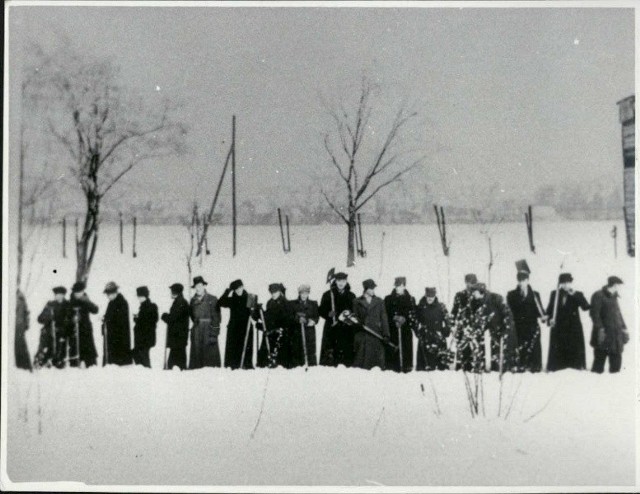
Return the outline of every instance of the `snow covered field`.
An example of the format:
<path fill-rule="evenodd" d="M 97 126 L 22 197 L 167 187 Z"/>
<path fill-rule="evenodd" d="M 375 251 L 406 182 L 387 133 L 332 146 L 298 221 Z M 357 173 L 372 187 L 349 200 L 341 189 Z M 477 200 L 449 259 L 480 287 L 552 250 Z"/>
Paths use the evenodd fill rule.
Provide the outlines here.
<path fill-rule="evenodd" d="M 505 376 L 501 418 L 497 418 L 498 376 L 484 376 L 486 417 L 471 419 L 462 373 L 445 372 L 396 375 L 388 372 L 335 369 L 235 371 L 213 370 L 162 372 L 165 324 L 158 325 L 158 346 L 151 351 L 153 369 L 131 368 L 45 370 L 32 374 L 11 369 L 8 375 L 7 471 L 10 481 L 75 481 L 89 484 L 262 485 L 472 485 L 633 485 L 635 481 L 635 385 L 634 262 L 626 254 L 622 235 L 615 260 L 610 232 L 614 222 L 534 223 L 537 254 L 530 254 L 524 223 L 492 226 L 495 259 L 490 288 L 503 295 L 515 286 L 515 260 L 525 257 L 532 269 L 531 283 L 547 303 L 562 261 L 588 299 L 614 273 L 625 280 L 620 306 L 633 337 L 624 354 L 622 374 L 612 376 L 573 371 L 535 375 Z M 209 282 L 209 290 L 218 296 L 233 279 L 242 277 L 248 290 L 266 301 L 268 282 L 283 282 L 292 298 L 299 283 L 310 283 L 314 300 L 320 298 L 328 268 L 344 269 L 346 234 L 344 226 L 292 226 L 292 253 L 283 254 L 277 227 L 240 227 L 238 257 L 230 257 L 230 226 L 211 229 L 211 256 L 194 263 L 194 275 L 202 274 Z M 428 284 L 436 286 L 442 300 L 448 302 L 448 270 L 451 278 L 450 297 L 462 287 L 464 273 L 476 272 L 481 280 L 487 281 L 488 246 L 477 225 L 450 225 L 451 249 L 450 267 L 442 255 L 436 226 L 363 226 L 367 256 L 348 271 L 354 292 L 361 293 L 361 280 L 371 277 L 379 283 L 378 296 L 390 292 L 394 276 L 407 276 L 409 291 L 418 298 Z M 138 258 L 131 257 L 131 230 L 126 231 L 124 255 L 119 254 L 117 227 L 104 225 L 87 293 L 102 310 L 93 320 L 96 344 L 101 354 L 100 319 L 107 302 L 101 291 L 107 281 L 117 281 L 135 313 L 135 287 L 145 283 L 162 312 L 170 307 L 169 285 L 176 281 L 188 284 L 184 254 L 189 244 L 185 227 L 138 226 Z M 70 242 L 67 259 L 62 259 L 59 227 L 42 233 L 43 245 L 30 264 L 31 278 L 27 299 L 32 313 L 28 342 L 33 357 L 40 332 L 35 319 L 50 295 L 51 285 L 72 285 L 75 266 Z M 581 314 L 587 343 L 592 328 L 587 313 Z M 548 333 L 543 331 L 543 356 L 546 363 Z M 592 351 L 587 347 L 587 365 L 591 365 Z"/>

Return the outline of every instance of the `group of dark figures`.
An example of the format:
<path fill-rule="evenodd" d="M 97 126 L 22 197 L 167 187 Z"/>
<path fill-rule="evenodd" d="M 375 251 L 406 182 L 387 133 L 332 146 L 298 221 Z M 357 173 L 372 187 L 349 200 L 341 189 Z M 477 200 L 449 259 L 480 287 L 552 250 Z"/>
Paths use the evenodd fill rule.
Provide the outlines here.
<path fill-rule="evenodd" d="M 528 270 L 517 271 L 517 287 L 504 298 L 492 292 L 472 274 L 465 276 L 466 289 L 456 293 L 450 314 L 438 299 L 435 288 L 427 288 L 417 304 L 406 288 L 406 278 L 396 277 L 393 291 L 383 299 L 375 295 L 376 283 L 370 279 L 363 281 L 363 293 L 359 298 L 352 292 L 345 273 L 334 273 L 332 269 L 327 280 L 331 288 L 323 294 L 319 304 L 309 298 L 310 286 L 301 285 L 296 300 L 287 300 L 285 287 L 280 283 L 269 284 L 270 298 L 264 307 L 245 289 L 241 280 L 233 281 L 219 299 L 206 291 L 207 282 L 200 276 L 193 279 L 194 294 L 189 303 L 183 296 L 184 287 L 177 283 L 170 286 L 173 301 L 169 311 L 160 315 L 145 286 L 137 289 L 140 306 L 133 318 L 134 345 L 131 349 L 129 305 L 114 282 L 108 283 L 104 290 L 109 300 L 102 324 L 103 345 L 103 364 L 127 365 L 134 363 L 150 367 L 149 350 L 156 345 L 156 326 L 160 319 L 167 324 L 165 368 L 195 369 L 222 366 L 218 341 L 221 323 L 221 307 L 230 310 L 223 364 L 231 369 L 254 368 L 254 343 L 256 348 L 255 365 L 262 367 L 339 366 L 409 372 L 414 368 L 413 334 L 418 342 L 415 371 L 455 369 L 467 371 L 538 372 L 543 369 L 540 335 L 542 323 L 551 327 L 547 371 L 555 371 L 567 368 L 586 369 L 585 346 L 579 310 L 590 311 L 593 326 L 590 344 L 594 349 L 593 371 L 602 373 L 608 357 L 610 373 L 621 369 L 623 347 L 630 339 L 618 305 L 618 290 L 623 281 L 612 275 L 604 287 L 594 293 L 589 304 L 582 292 L 573 289 L 571 273 L 560 274 L 557 290 L 552 291 L 545 310 L 538 293 L 530 287 Z M 90 314 L 97 314 L 100 309 L 86 295 L 84 282 L 73 284 L 69 301 L 64 287 L 53 288 L 55 299 L 48 303 L 37 319 L 43 325 L 34 367 L 92 366 L 98 363 Z M 316 328 L 322 316 L 324 321 L 319 362 L 316 356 Z M 188 365 L 186 350 L 190 336 L 190 351 Z"/>

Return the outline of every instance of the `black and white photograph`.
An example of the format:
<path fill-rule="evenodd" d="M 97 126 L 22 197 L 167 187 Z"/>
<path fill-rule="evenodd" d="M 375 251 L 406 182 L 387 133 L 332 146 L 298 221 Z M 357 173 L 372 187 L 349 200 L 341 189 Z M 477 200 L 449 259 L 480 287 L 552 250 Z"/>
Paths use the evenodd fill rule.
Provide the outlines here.
<path fill-rule="evenodd" d="M 635 120 L 637 2 L 203 1 L 71 1 L 6 0 L 4 10 L 0 488 L 9 492 L 636 492 L 640 487 L 638 448 Z"/>

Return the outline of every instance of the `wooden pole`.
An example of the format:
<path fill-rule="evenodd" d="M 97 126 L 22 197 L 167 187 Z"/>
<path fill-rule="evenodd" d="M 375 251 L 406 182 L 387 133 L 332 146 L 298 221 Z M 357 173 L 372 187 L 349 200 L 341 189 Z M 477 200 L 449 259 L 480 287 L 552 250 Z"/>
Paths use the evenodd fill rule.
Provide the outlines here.
<path fill-rule="evenodd" d="M 62 248 L 63 258 L 67 258 L 66 251 L 66 217 L 63 217 L 62 222 Z"/>
<path fill-rule="evenodd" d="M 612 230 L 611 233 L 613 239 L 614 245 L 614 258 L 618 259 L 617 258 L 617 226 L 614 225 Z"/>
<path fill-rule="evenodd" d="M 207 232 L 203 230 L 205 253 L 206 255 L 210 255 L 210 250 L 208 244 L 208 239 Z M 206 224 L 206 216 L 203 212 L 202 221 L 203 225 Z"/>
<path fill-rule="evenodd" d="M 77 245 L 79 238 L 78 239 L 79 227 L 79 222 L 78 218 L 75 218 L 75 235 L 76 245 Z"/>
<path fill-rule="evenodd" d="M 288 215 L 285 215 L 286 224 L 287 244 L 287 252 L 291 252 L 290 234 L 289 219 Z"/>
<path fill-rule="evenodd" d="M 123 225 L 122 212 L 119 212 L 119 232 L 120 248 L 120 252 L 122 255 L 124 251 L 123 242 Z"/>
<path fill-rule="evenodd" d="M 283 226 L 282 220 L 281 209 L 277 208 L 278 219 L 280 228 L 282 245 L 283 249 L 283 252 L 287 252 L 285 244 L 285 240 Z"/>
<path fill-rule="evenodd" d="M 196 256 L 200 256 L 204 240 L 208 227 L 212 220 L 214 211 L 218 200 L 221 188 L 231 156 L 233 151 L 233 147 L 230 147 L 229 151 L 227 155 L 221 176 L 217 186 L 213 201 L 206 221 L 203 226 L 203 234 L 200 238 L 198 242 L 198 248 L 197 246 Z"/>
<path fill-rule="evenodd" d="M 361 214 L 357 212 L 357 233 L 356 237 L 357 241 L 359 238 L 359 243 L 358 252 L 361 258 L 366 256 L 366 252 L 364 249 L 362 232 L 361 221 Z M 358 241 L 357 244 L 358 246 Z"/>
<path fill-rule="evenodd" d="M 532 226 L 533 222 L 532 211 L 532 207 L 530 204 L 528 207 L 528 212 L 525 213 L 525 219 L 526 223 L 529 242 L 531 252 L 535 254 L 535 247 L 533 239 L 533 228 Z"/>
<path fill-rule="evenodd" d="M 232 219 L 233 237 L 232 252 L 234 257 L 236 256 L 237 240 L 237 218 L 236 195 L 236 124 L 236 116 L 233 114 L 232 121 L 232 163 L 231 167 L 232 189 Z"/>
<path fill-rule="evenodd" d="M 133 220 L 133 251 L 132 253 L 134 258 L 138 257 L 137 256 L 136 248 L 137 228 L 137 219 L 134 215 Z"/>

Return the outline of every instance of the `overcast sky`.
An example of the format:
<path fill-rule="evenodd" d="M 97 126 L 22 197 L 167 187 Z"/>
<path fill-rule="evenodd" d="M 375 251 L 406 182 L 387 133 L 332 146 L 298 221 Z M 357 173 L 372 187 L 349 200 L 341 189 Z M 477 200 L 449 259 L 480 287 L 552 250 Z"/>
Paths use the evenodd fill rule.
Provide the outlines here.
<path fill-rule="evenodd" d="M 634 16 L 632 9 L 502 9 L 260 8 L 11 7 L 10 18 L 12 63 L 20 63 L 19 43 L 28 38 L 46 45 L 58 42 L 60 35 L 68 37 L 77 49 L 98 57 L 107 56 L 122 68 L 122 80 L 143 92 L 160 91 L 184 105 L 181 114 L 191 127 L 188 142 L 191 153 L 178 159 L 146 165 L 130 178 L 145 185 L 144 193 L 171 195 L 188 203 L 196 196 L 210 197 L 226 151 L 232 113 L 238 117 L 238 161 L 241 199 L 265 190 L 265 185 L 290 186 L 322 170 L 334 173 L 323 155 L 321 133 L 329 124 L 322 112 L 319 93 L 332 100 L 356 86 L 363 72 L 379 83 L 381 93 L 374 110 L 384 120 L 403 100 L 411 101 L 421 118 L 412 135 L 414 145 L 423 142 L 427 165 L 411 177 L 411 184 L 426 184 L 454 195 L 467 194 L 473 185 L 498 182 L 505 195 L 531 192 L 541 183 L 599 176 L 608 172 L 616 179 L 623 174 L 616 101 L 634 92 Z"/>

